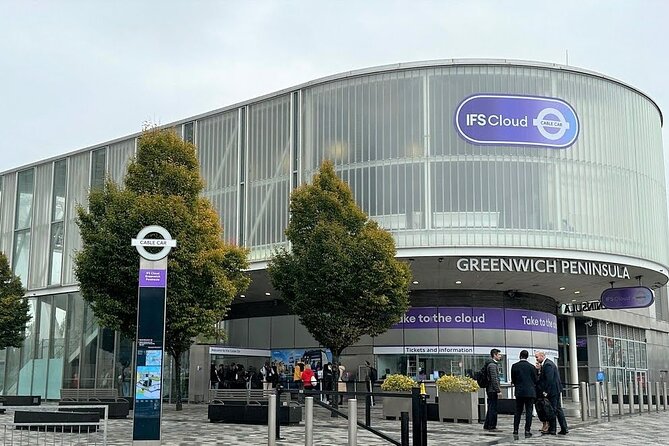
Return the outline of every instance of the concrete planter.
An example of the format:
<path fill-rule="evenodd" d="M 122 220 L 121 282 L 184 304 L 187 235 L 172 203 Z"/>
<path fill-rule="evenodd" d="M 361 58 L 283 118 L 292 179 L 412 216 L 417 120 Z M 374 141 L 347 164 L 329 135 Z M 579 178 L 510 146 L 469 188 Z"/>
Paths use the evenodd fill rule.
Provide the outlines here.
<path fill-rule="evenodd" d="M 440 392 L 439 397 L 439 419 L 442 421 L 474 423 L 474 420 L 478 420 L 478 396 L 477 392 L 466 392 L 460 393 Z"/>
<path fill-rule="evenodd" d="M 412 409 L 412 398 L 403 397 L 405 398 L 397 397 L 383 397 L 383 415 L 384 419 L 391 419 L 400 420 L 401 412 L 408 412 L 410 420 L 411 419 Z M 398 394 L 409 395 L 409 392 L 397 392 Z"/>

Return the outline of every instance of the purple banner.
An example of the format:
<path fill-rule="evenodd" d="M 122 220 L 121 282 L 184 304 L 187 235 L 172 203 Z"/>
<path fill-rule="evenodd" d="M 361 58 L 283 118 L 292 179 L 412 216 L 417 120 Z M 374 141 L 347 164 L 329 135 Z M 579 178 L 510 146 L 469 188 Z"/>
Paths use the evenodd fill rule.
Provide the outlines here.
<path fill-rule="evenodd" d="M 159 287 L 166 288 L 166 283 L 167 277 L 166 270 L 150 269 L 140 269 L 139 274 L 139 287 Z"/>
<path fill-rule="evenodd" d="M 535 331 L 557 334 L 557 318 L 553 314 L 529 310 L 513 309 L 487 308 L 453 307 L 414 307 L 409 310 L 398 324 L 394 325 L 392 329 L 489 329 Z"/>
<path fill-rule="evenodd" d="M 608 309 L 646 308 L 654 303 L 654 295 L 652 290 L 646 287 L 640 286 L 638 287 L 609 288 L 602 292 L 601 297 L 601 304 Z"/>
<path fill-rule="evenodd" d="M 555 98 L 493 94 L 477 94 L 463 100 L 456 111 L 455 122 L 458 133 L 465 139 L 473 144 L 494 145 L 519 145 L 542 146 L 552 148 L 565 148 L 570 146 L 576 141 L 579 131 L 578 117 L 572 107 L 564 101 Z"/>

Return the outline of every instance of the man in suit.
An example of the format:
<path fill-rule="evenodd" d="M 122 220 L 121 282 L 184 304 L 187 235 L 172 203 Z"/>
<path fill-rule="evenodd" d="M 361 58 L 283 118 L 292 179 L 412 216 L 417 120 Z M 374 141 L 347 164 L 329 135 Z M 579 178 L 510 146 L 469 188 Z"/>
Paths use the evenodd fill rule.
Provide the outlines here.
<path fill-rule="evenodd" d="M 514 364 L 511 369 L 511 381 L 515 388 L 515 392 L 516 404 L 514 418 L 513 434 L 518 435 L 521 416 L 524 408 L 526 416 L 525 427 L 525 437 L 531 437 L 532 435 L 530 431 L 531 427 L 533 410 L 533 404 L 536 397 L 536 386 L 538 379 L 537 369 L 527 361 L 530 353 L 526 350 L 522 350 L 519 355 L 520 361 Z"/>
<path fill-rule="evenodd" d="M 490 350 L 490 358 L 487 359 L 485 364 L 488 381 L 488 385 L 486 390 L 488 401 L 488 408 L 483 429 L 490 432 L 501 432 L 497 427 L 498 415 L 497 411 L 498 399 L 501 395 L 501 390 L 499 377 L 500 371 L 501 351 L 495 348 Z"/>
<path fill-rule="evenodd" d="M 568 428 L 564 414 L 561 405 L 560 397 L 563 387 L 559 375 L 558 369 L 554 362 L 546 358 L 544 351 L 539 351 L 535 353 L 535 358 L 537 362 L 536 366 L 539 371 L 539 378 L 538 387 L 542 393 L 548 400 L 553 409 L 554 415 L 549 418 L 549 430 L 544 434 L 556 435 L 556 416 L 561 429 L 557 434 L 564 435 L 568 434 Z"/>

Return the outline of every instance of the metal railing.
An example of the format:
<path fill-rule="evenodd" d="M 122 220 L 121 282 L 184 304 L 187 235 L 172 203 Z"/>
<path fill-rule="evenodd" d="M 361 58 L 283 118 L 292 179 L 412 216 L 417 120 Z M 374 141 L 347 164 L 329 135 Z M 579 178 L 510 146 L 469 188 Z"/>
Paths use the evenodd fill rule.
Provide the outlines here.
<path fill-rule="evenodd" d="M 0 426 L 0 445 L 59 445 L 63 446 L 86 445 L 107 445 L 107 437 L 108 405 L 91 404 L 72 407 L 46 406 L 1 406 L 7 412 L 2 415 Z M 53 422 L 38 421 L 34 422 L 17 422 L 11 421 L 16 411 L 33 413 L 46 412 L 68 412 L 81 413 L 81 409 L 88 409 L 97 414 L 101 414 L 99 421 Z"/>
<path fill-rule="evenodd" d="M 585 421 L 592 418 L 597 419 L 610 418 L 614 416 L 621 416 L 627 414 L 637 414 L 663 411 L 667 411 L 667 382 L 643 383 L 631 381 L 626 383 L 621 382 L 613 383 L 608 382 L 580 383 L 581 420 Z"/>

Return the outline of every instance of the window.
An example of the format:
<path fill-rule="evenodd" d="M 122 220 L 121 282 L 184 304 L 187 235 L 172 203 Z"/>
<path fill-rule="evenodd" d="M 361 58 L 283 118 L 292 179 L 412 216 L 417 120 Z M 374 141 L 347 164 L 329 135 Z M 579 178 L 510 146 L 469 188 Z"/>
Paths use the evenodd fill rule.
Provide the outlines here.
<path fill-rule="evenodd" d="M 33 209 L 34 181 L 34 171 L 31 169 L 18 173 L 16 207 L 16 213 L 12 265 L 14 273 L 21 278 L 22 283 L 26 284 L 27 280 L 29 265 L 29 258 Z"/>
<path fill-rule="evenodd" d="M 103 187 L 106 173 L 106 147 L 101 149 L 95 150 L 92 152 L 90 185 L 91 189 L 96 188 Z"/>
<path fill-rule="evenodd" d="M 53 189 L 52 198 L 51 223 L 51 230 L 49 258 L 49 271 L 48 284 L 61 284 L 61 278 L 63 255 L 64 231 L 64 223 L 66 203 L 67 165 L 67 160 L 61 160 L 54 163 Z"/>

